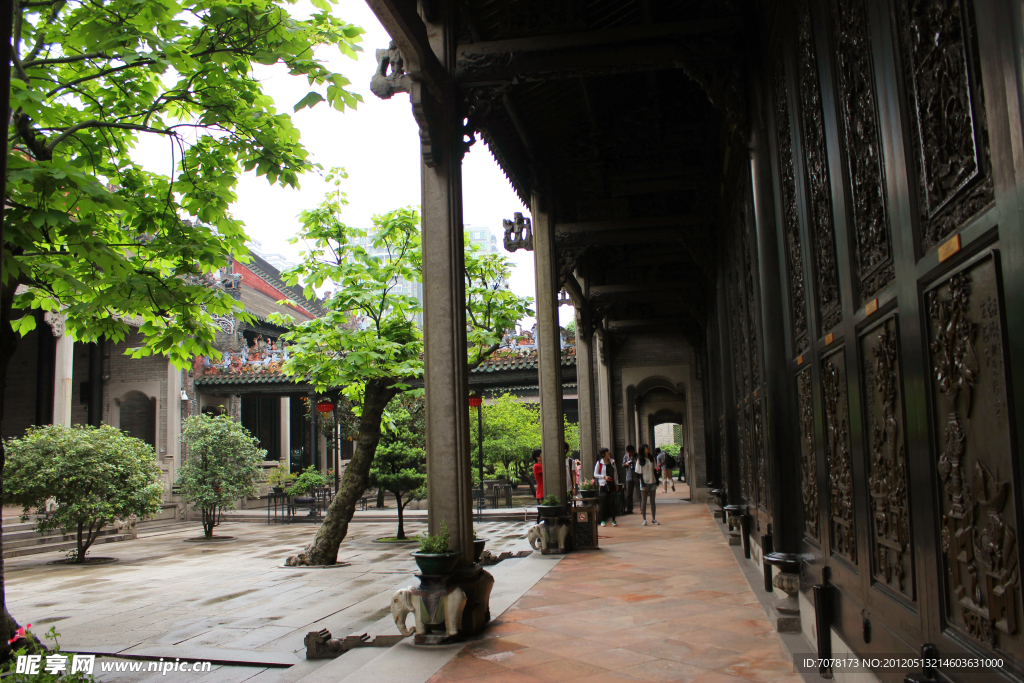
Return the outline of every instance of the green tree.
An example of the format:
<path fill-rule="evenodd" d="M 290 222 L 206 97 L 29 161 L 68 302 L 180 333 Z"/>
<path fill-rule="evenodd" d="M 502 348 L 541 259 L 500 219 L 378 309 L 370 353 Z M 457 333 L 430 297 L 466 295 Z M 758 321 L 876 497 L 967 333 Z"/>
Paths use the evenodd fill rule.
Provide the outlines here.
<path fill-rule="evenodd" d="M 176 484 L 180 487 L 181 497 L 190 505 L 201 510 L 205 538 L 212 539 L 218 508 L 234 508 L 235 501 L 244 497 L 256 495 L 263 476 L 261 465 L 267 452 L 259 448 L 257 440 L 238 422 L 226 415 L 216 416 L 198 415 L 186 418 L 182 428 L 182 444 L 188 448 L 188 454 L 178 471 Z"/>
<path fill-rule="evenodd" d="M 287 113 L 278 112 L 254 70 L 260 65 L 280 65 L 291 74 L 305 77 L 313 88 L 295 107 L 312 106 L 323 99 L 338 109 L 355 106 L 359 97 L 345 89 L 349 82 L 317 60 L 318 48 L 333 46 L 354 57 L 362 30 L 331 16 L 331 0 L 312 0 L 317 10 L 306 20 L 289 16 L 290 0 L 18 0 L 14 1 L 13 62 L 2 280 L 0 284 L 0 398 L 6 385 L 8 363 L 17 346 L 17 332 L 26 333 L 34 326 L 34 317 L 11 312 L 20 309 L 62 310 L 77 341 L 122 340 L 136 324 L 145 341 L 133 354 L 165 354 L 181 368 L 196 354 L 215 356 L 213 315 L 240 314 L 237 303 L 223 292 L 206 286 L 200 277 L 226 265 L 231 254 L 246 254 L 244 226 L 228 212 L 239 175 L 249 169 L 282 186 L 296 186 L 300 175 L 313 166 Z M 132 161 L 130 151 L 143 136 L 167 140 L 167 173 L 155 173 Z M 18 626 L 7 612 L 0 572 L 0 656 L 9 655 L 7 642 Z M 5 457 L 0 443 L 0 476 Z"/>
<path fill-rule="evenodd" d="M 422 395 L 414 395 L 410 392 L 399 396 L 391 402 L 384 420 L 389 426 L 384 432 L 375 454 L 369 477 L 370 485 L 392 493 L 396 499 L 398 518 L 397 539 L 405 539 L 403 510 L 413 500 L 419 500 L 425 497 L 426 474 L 425 469 L 425 405 Z"/>
<path fill-rule="evenodd" d="M 102 528 L 116 519 L 151 516 L 160 510 L 162 489 L 160 481 L 161 471 L 156 464 L 153 447 L 106 424 L 102 427 L 50 425 L 30 428 L 25 436 L 7 442 L 7 465 L 3 483 L 6 501 L 23 506 L 22 521 L 27 521 L 32 514 L 37 514 L 37 528 L 40 532 L 60 528 L 63 533 L 76 532 L 77 545 L 73 555 L 75 562 L 85 562 L 86 554 Z M 56 500 L 56 509 L 44 515 L 46 503 L 49 498 Z"/>
<path fill-rule="evenodd" d="M 288 559 L 293 564 L 333 565 L 357 503 L 369 485 L 369 473 L 381 436 L 381 423 L 388 402 L 409 388 L 408 381 L 423 376 L 422 334 L 413 321 L 421 306 L 404 286 L 421 280 L 421 243 L 418 212 L 408 207 L 373 217 L 373 230 L 367 231 L 347 226 L 340 218 L 347 200 L 339 185 L 345 174 L 339 170 L 328 176 L 335 187 L 318 208 L 301 213 L 302 230 L 298 238 L 312 246 L 298 266 L 284 274 L 289 284 L 303 283 L 307 297 L 328 282 L 336 288 L 325 304 L 325 316 L 303 323 L 282 336 L 291 343 L 284 370 L 313 384 L 318 392 L 342 390 L 359 407 L 358 443 L 341 485 L 314 540 L 299 555 Z M 467 279 L 481 292 L 467 295 L 468 324 L 486 330 L 475 337 L 473 362 L 482 362 L 493 343 L 505 333 L 500 326 L 528 312 L 528 299 L 502 294 L 494 284 L 509 277 L 511 265 L 506 259 L 498 278 L 480 271 L 481 259 L 470 252 L 466 260 Z M 272 315 L 273 322 L 287 325 L 291 321 Z M 496 269 L 494 259 L 486 259 L 489 268 Z M 364 248 L 367 238 L 374 255 Z M 483 295 L 483 287 L 496 295 Z"/>

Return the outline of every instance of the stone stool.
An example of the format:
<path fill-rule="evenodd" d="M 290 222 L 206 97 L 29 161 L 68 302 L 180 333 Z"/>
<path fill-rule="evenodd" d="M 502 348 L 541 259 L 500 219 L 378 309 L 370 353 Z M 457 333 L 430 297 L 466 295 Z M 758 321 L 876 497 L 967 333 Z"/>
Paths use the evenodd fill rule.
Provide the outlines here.
<path fill-rule="evenodd" d="M 729 545 L 741 545 L 742 539 L 739 531 L 741 527 L 741 518 L 744 512 L 744 507 L 736 504 L 726 505 L 723 509 L 727 516 L 729 532 Z"/>
<path fill-rule="evenodd" d="M 797 598 L 800 586 L 800 577 L 801 559 L 800 555 L 792 553 L 773 552 L 765 555 L 763 559 L 764 563 L 778 568 L 780 572 L 773 577 L 772 585 L 786 593 L 786 598 L 778 600 L 774 606 L 777 613 L 777 631 L 781 633 L 797 633 L 801 631 L 799 604 Z"/>
<path fill-rule="evenodd" d="M 726 490 L 723 488 L 711 488 L 710 494 L 716 498 L 718 509 L 713 509 L 713 515 L 715 519 L 723 523 L 725 522 L 725 514 L 722 509 L 725 505 L 725 500 Z"/>

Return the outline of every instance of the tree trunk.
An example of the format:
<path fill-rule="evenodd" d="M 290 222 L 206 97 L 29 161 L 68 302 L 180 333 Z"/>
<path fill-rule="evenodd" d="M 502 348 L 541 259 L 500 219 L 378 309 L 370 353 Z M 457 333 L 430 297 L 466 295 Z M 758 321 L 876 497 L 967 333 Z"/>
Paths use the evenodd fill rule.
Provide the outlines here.
<path fill-rule="evenodd" d="M 216 515 L 216 508 L 211 509 L 207 508 L 203 508 L 202 512 L 204 536 L 207 540 L 213 539 L 213 530 L 215 525 Z"/>
<path fill-rule="evenodd" d="M 406 539 L 404 528 L 403 512 L 405 506 L 402 502 L 401 492 L 392 492 L 395 493 L 397 503 L 398 523 L 398 529 L 396 538 L 402 540 Z"/>
<path fill-rule="evenodd" d="M 385 491 L 383 488 L 379 488 L 377 493 L 376 502 L 376 508 L 381 509 L 385 508 Z"/>
<path fill-rule="evenodd" d="M 381 436 L 381 420 L 387 405 L 400 391 L 394 387 L 392 380 L 374 380 L 367 383 L 364 392 L 364 403 L 359 425 L 358 446 L 346 469 L 340 490 L 329 506 L 323 523 L 312 542 L 300 554 L 288 558 L 286 565 L 294 566 L 332 565 L 336 563 L 339 546 L 344 539 L 358 501 L 366 491 L 369 481 L 369 473 L 374 455 Z"/>
<path fill-rule="evenodd" d="M 6 386 L 8 366 L 17 348 L 18 336 L 11 327 L 11 312 L 15 290 L 17 283 L 11 280 L 0 282 L 0 421 L 2 421 L 4 410 L 4 397 Z M 6 607 L 4 568 L 2 553 L 2 517 L 0 517 L 0 609 L 2 613 L 0 620 L 0 660 L 6 661 L 10 658 L 12 651 L 9 641 L 20 626 L 9 613 Z M 0 439 L 0 510 L 3 504 L 3 470 L 5 462 L 4 440 Z M 39 329 L 36 333 L 41 334 L 49 330 Z"/>

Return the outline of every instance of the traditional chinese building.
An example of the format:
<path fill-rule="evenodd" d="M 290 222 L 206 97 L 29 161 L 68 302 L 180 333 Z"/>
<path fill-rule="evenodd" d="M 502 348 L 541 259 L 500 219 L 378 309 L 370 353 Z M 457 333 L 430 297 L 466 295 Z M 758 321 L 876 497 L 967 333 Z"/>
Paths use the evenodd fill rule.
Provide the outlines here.
<path fill-rule="evenodd" d="M 886 681 L 1018 681 L 1024 679 L 1019 530 L 1024 522 L 1020 429 L 1024 422 L 1024 161 L 1024 22 L 1020 3 L 1003 0 L 571 0 L 367 1 L 394 41 L 380 50 L 372 90 L 384 99 L 407 92 L 421 133 L 423 203 L 428 473 L 431 489 L 452 492 L 430 498 L 430 531 L 447 522 L 455 549 L 471 560 L 472 516 L 467 394 L 472 380 L 456 352 L 464 343 L 461 158 L 478 137 L 487 145 L 530 213 L 507 224 L 507 247 L 533 249 L 536 268 L 537 342 L 545 472 L 560 472 L 563 401 L 557 306 L 564 290 L 578 311 L 577 375 L 583 455 L 647 438 L 651 426 L 682 409 L 691 428 L 688 469 L 696 501 L 721 488 L 749 560 L 760 571 L 766 556 L 778 565 L 767 578 L 797 595 L 798 614 L 778 613 L 778 627 L 800 629 L 820 655 L 839 654 L 1002 658 L 1003 665 L 982 669 L 878 667 L 872 674 Z"/>
<path fill-rule="evenodd" d="M 255 324 L 241 323 L 230 316 L 218 319 L 217 345 L 225 354 L 219 368 L 209 370 L 202 359 L 191 370 L 179 371 L 162 356 L 131 358 L 124 352 L 141 344 L 143 338 L 137 332 L 116 343 L 106 340 L 88 344 L 77 343 L 65 332 L 62 315 L 36 312 L 37 328 L 21 340 L 10 366 L 2 438 L 20 437 L 30 425 L 57 424 L 111 424 L 152 445 L 164 476 L 165 508 L 162 517 L 184 512 L 172 490 L 176 467 L 181 463 L 181 420 L 200 412 L 227 412 L 239 418 L 268 452 L 266 466 L 289 460 L 289 453 L 298 452 L 292 464 L 297 467 L 316 463 L 322 466 L 323 438 L 311 439 L 312 421 L 304 400 L 313 395 L 310 387 L 287 380 L 278 370 L 282 354 L 276 338 L 284 330 L 266 321 L 273 311 L 290 315 L 298 322 L 312 319 L 324 313 L 318 302 L 305 300 L 300 288 L 285 285 L 278 270 L 255 254 L 247 264 L 235 259 L 227 270 L 208 279 L 209 286 L 225 288 L 255 316 Z M 292 303 L 277 303 L 288 298 Z"/>

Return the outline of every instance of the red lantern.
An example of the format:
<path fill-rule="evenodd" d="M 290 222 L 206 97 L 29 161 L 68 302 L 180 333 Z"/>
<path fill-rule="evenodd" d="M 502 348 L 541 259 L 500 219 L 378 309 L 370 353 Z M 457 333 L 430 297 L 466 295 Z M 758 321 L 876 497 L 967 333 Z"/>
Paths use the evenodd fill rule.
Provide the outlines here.
<path fill-rule="evenodd" d="M 316 407 L 317 411 L 323 413 L 328 413 L 333 411 L 334 407 L 333 403 L 329 401 L 324 401 L 318 403 Z"/>
<path fill-rule="evenodd" d="M 483 400 L 481 396 L 477 394 L 469 395 L 468 402 L 469 407 L 478 407 L 482 405 Z"/>

